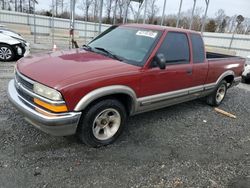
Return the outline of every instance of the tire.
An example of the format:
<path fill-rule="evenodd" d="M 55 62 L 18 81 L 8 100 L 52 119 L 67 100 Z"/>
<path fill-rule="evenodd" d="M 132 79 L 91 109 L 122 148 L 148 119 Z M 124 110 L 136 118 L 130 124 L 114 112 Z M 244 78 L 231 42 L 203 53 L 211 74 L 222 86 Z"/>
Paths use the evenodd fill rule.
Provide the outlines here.
<path fill-rule="evenodd" d="M 127 114 L 125 108 L 122 103 L 115 99 L 105 99 L 107 100 L 100 101 L 92 105 L 84 111 L 83 115 L 79 123 L 77 132 L 77 136 L 81 142 L 89 146 L 94 147 L 99 147 L 111 144 L 120 136 L 124 128 L 127 117 Z"/>
<path fill-rule="evenodd" d="M 249 84 L 250 82 L 250 78 L 248 77 L 242 77 L 242 83 Z"/>
<path fill-rule="evenodd" d="M 10 45 L 4 44 L 0 44 L 0 61 L 10 61 L 14 60 L 15 56 L 14 50 L 13 49 Z"/>
<path fill-rule="evenodd" d="M 246 83 L 246 78 L 242 76 L 241 82 L 244 83 Z"/>
<path fill-rule="evenodd" d="M 214 91 L 213 92 L 213 93 L 208 96 L 207 96 L 206 100 L 207 104 L 211 105 L 212 106 L 219 106 L 221 104 L 225 97 L 227 92 L 227 82 L 224 80 L 222 80 L 218 85 Z"/>

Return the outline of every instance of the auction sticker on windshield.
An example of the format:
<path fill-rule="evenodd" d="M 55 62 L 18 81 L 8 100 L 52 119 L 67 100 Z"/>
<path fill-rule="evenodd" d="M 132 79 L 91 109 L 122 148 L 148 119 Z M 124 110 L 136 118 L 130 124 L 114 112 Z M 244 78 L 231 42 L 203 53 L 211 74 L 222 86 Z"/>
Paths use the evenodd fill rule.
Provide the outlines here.
<path fill-rule="evenodd" d="M 149 31 L 144 31 L 146 30 L 142 31 L 138 30 L 140 31 L 137 31 L 136 35 L 141 36 L 149 37 L 154 38 L 157 36 L 157 32 Z"/>

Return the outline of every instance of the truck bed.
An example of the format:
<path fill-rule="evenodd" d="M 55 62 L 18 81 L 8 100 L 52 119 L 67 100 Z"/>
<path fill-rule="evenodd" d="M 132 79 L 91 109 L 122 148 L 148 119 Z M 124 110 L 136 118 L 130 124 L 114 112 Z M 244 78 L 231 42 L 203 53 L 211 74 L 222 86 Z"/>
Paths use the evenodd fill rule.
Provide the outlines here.
<path fill-rule="evenodd" d="M 241 57 L 237 56 L 224 54 L 211 52 L 206 52 L 206 55 L 209 66 L 209 69 L 207 79 L 207 83 L 213 83 L 217 81 L 221 74 L 227 71 L 233 71 L 235 75 L 233 76 L 237 77 L 241 76 L 241 75 L 245 61 L 245 59 Z"/>
<path fill-rule="evenodd" d="M 210 60 L 208 61 L 213 60 L 218 60 L 223 59 L 234 58 L 235 60 L 235 58 L 239 59 L 242 57 L 230 55 L 218 53 L 210 52 L 206 52 L 206 56 L 207 60 Z"/>

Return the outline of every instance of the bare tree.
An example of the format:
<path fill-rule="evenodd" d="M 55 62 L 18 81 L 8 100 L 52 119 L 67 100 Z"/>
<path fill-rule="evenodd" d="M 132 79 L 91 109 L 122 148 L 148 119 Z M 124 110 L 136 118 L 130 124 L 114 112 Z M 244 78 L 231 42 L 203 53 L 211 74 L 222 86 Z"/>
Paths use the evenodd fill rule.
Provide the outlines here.
<path fill-rule="evenodd" d="M 132 14 L 135 21 L 137 20 L 139 14 L 139 10 L 135 10 L 137 9 L 131 4 L 130 3 L 129 8 Z"/>
<path fill-rule="evenodd" d="M 225 11 L 222 9 L 220 9 L 216 12 L 215 17 L 216 15 L 215 19 L 217 27 L 217 30 L 215 31 L 220 32 L 224 32 L 225 30 L 226 25 L 227 27 L 227 23 L 225 19 L 226 17 Z"/>
<path fill-rule="evenodd" d="M 84 11 L 85 13 L 85 21 L 88 21 L 89 19 L 89 11 L 91 6 L 93 2 L 93 0 L 81 0 L 79 3 L 79 4 L 78 8 Z"/>
<path fill-rule="evenodd" d="M 159 11 L 159 6 L 158 8 L 156 4 L 157 0 L 148 0 L 148 8 L 147 12 L 148 10 L 148 15 L 149 23 L 152 23 L 150 24 L 154 23 L 155 19 L 155 17 L 158 11 Z"/>
<path fill-rule="evenodd" d="M 125 0 L 118 0 L 119 2 L 118 1 L 119 15 L 119 22 L 121 22 L 123 13 L 123 9 L 125 5 Z"/>
<path fill-rule="evenodd" d="M 244 34 L 250 34 L 250 18 L 245 18 L 244 25 Z"/>
<path fill-rule="evenodd" d="M 225 31 L 226 32 L 232 33 L 233 31 L 234 25 L 235 27 L 236 19 L 237 15 L 233 15 L 235 16 L 228 17 L 227 20 L 228 23 L 227 24 Z"/>
<path fill-rule="evenodd" d="M 99 5 L 100 1 L 98 0 L 94 0 L 93 7 L 93 20 L 96 21 L 97 20 L 97 16 L 99 11 Z"/>
<path fill-rule="evenodd" d="M 107 23 L 109 23 L 110 25 L 111 21 L 111 17 L 112 5 L 114 1 L 115 0 L 106 0 L 105 3 L 107 15 Z"/>
<path fill-rule="evenodd" d="M 202 23 L 202 18 L 203 8 L 199 7 L 196 7 L 194 11 L 192 27 L 192 29 L 199 31 L 201 27 Z M 186 11 L 181 13 L 180 15 L 180 19 L 179 24 L 181 28 L 185 28 L 185 29 L 189 28 L 189 27 L 191 20 L 192 9 L 190 9 Z"/>
<path fill-rule="evenodd" d="M 215 32 L 217 27 L 216 24 L 215 20 L 214 19 L 210 19 L 206 25 L 205 27 L 205 31 L 210 32 Z"/>
<path fill-rule="evenodd" d="M 197 31 L 200 31 L 202 23 L 202 14 L 204 11 L 202 7 L 199 7 L 195 8 L 195 10 L 193 19 L 193 23 L 192 28 Z"/>
<path fill-rule="evenodd" d="M 131 12 L 133 16 L 135 22 L 138 23 L 141 15 L 140 15 L 142 10 L 144 9 L 144 4 L 141 2 L 138 3 L 137 1 L 136 3 L 132 4 L 133 3 L 129 4 L 130 13 Z"/>
<path fill-rule="evenodd" d="M 117 23 L 116 22 L 116 18 L 117 10 L 118 0 L 115 0 L 113 14 L 113 24 Z"/>
<path fill-rule="evenodd" d="M 167 15 L 165 18 L 164 24 L 165 22 L 166 24 L 167 25 L 165 26 L 176 27 L 176 23 L 177 17 L 175 14 L 170 14 L 172 15 Z M 160 18 L 159 19 L 160 21 Z"/>

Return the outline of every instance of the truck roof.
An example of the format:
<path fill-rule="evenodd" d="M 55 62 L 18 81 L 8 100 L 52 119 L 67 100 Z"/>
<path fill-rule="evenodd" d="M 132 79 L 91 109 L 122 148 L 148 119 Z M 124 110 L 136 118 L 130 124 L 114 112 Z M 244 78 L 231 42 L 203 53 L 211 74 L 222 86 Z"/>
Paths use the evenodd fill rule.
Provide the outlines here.
<path fill-rule="evenodd" d="M 162 26 L 158 25 L 144 24 L 123 24 L 119 26 L 131 27 L 138 28 L 149 29 L 162 31 L 166 30 L 171 31 L 176 31 L 188 33 L 194 33 L 199 34 L 201 33 L 191 30 L 185 29 L 173 27 Z"/>

